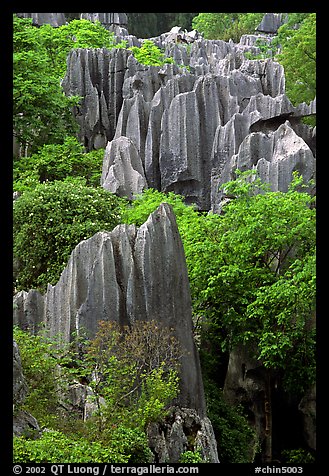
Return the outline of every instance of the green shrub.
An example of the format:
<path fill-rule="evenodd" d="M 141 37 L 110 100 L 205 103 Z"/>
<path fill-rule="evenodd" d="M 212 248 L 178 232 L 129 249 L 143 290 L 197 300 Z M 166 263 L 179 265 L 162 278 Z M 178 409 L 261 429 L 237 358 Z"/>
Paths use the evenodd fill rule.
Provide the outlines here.
<path fill-rule="evenodd" d="M 283 449 L 282 454 L 285 458 L 285 462 L 291 464 L 295 464 L 314 463 L 315 459 L 311 452 L 301 448 L 298 449 L 284 450 Z"/>
<path fill-rule="evenodd" d="M 173 63 L 173 58 L 169 57 L 165 57 L 159 48 L 154 44 L 152 40 L 144 40 L 140 47 L 133 46 L 129 48 L 133 53 L 134 57 L 136 58 L 139 63 L 152 66 L 162 66 L 166 63 Z"/>
<path fill-rule="evenodd" d="M 38 152 L 29 157 L 22 158 L 14 162 L 14 183 L 13 187 L 14 191 L 22 192 L 35 187 L 38 183 L 42 183 L 47 181 L 62 180 L 68 177 L 85 177 L 87 186 L 98 186 L 100 183 L 104 150 L 102 149 L 85 153 L 83 147 L 75 137 L 67 136 L 62 144 L 53 144 L 45 145 L 38 150 Z"/>
<path fill-rule="evenodd" d="M 179 459 L 179 463 L 191 464 L 192 463 L 200 463 L 204 462 L 201 455 L 201 452 L 197 450 L 198 451 L 186 451 L 182 453 Z"/>
<path fill-rule="evenodd" d="M 26 191 L 14 202 L 13 221 L 14 255 L 16 270 L 16 280 L 15 285 L 18 290 L 36 288 L 44 291 L 48 283 L 56 284 L 75 246 L 83 240 L 89 238 L 99 231 L 110 231 L 121 221 L 121 205 L 124 201 L 100 187 L 96 188 L 87 186 L 84 179 L 69 179 L 65 181 L 46 182 L 38 185 L 32 190 Z"/>
<path fill-rule="evenodd" d="M 54 426 L 58 421 L 58 416 L 57 412 L 60 399 L 60 394 L 64 384 L 64 374 L 61 375 L 61 379 L 58 378 L 59 374 L 57 369 L 59 352 L 55 347 L 40 336 L 32 335 L 16 327 L 14 329 L 14 337 L 19 347 L 23 371 L 29 390 L 24 402 L 22 409 L 32 414 L 37 420 L 40 426 Z"/>
<path fill-rule="evenodd" d="M 84 438 L 72 438 L 68 437 L 61 432 L 53 430 L 48 430 L 43 432 L 42 437 L 35 440 L 30 440 L 23 437 L 14 437 L 13 452 L 13 463 L 20 463 L 112 463 L 125 463 L 129 462 L 130 454 L 121 453 L 118 449 L 119 443 L 118 441 L 114 447 L 105 447 L 101 444 L 97 442 L 91 442 Z"/>
<path fill-rule="evenodd" d="M 218 444 L 219 460 L 223 463 L 249 463 L 253 462 L 255 454 L 257 450 L 257 442 L 254 430 L 249 425 L 246 417 L 241 407 L 234 407 L 225 402 L 222 394 L 222 390 L 212 381 L 207 379 L 205 382 L 205 390 L 207 405 L 207 413 L 212 423 Z"/>
<path fill-rule="evenodd" d="M 90 343 L 87 356 L 94 379 L 90 384 L 97 395 L 101 395 L 105 401 L 105 405 L 101 407 L 95 422 L 98 426 L 99 436 L 107 441 L 109 430 L 109 438 L 113 437 L 111 428 L 119 421 L 129 428 L 136 428 L 144 432 L 149 422 L 160 420 L 165 414 L 168 406 L 178 393 L 178 378 L 177 371 L 182 353 L 179 346 L 170 329 L 161 326 L 155 321 L 138 321 L 130 327 L 126 326 L 122 329 L 116 323 L 108 321 L 101 321 L 96 336 Z"/>

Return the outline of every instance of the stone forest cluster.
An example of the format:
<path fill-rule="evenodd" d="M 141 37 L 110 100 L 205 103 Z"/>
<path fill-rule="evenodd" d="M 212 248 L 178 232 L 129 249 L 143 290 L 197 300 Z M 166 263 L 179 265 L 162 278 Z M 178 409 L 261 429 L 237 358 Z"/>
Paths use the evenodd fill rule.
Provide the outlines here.
<path fill-rule="evenodd" d="M 172 331 L 172 340 L 183 350 L 177 372 L 177 391 L 167 403 L 165 411 L 145 423 L 146 453 L 137 462 L 175 463 L 180 462 L 281 462 L 283 455 L 280 440 L 285 431 L 285 418 L 291 418 L 290 442 L 285 440 L 286 449 L 300 448 L 300 454 L 315 455 L 315 382 L 297 396 L 283 387 L 283 366 L 269 373 L 265 353 L 256 357 L 252 336 L 256 335 L 254 328 L 237 343 L 233 334 L 244 328 L 236 310 L 236 323 L 228 330 L 221 321 L 219 309 L 224 309 L 225 292 L 220 296 L 213 290 L 217 281 L 223 291 L 229 279 L 223 270 L 238 268 L 240 257 L 232 258 L 232 268 L 224 256 L 220 273 L 213 270 L 218 253 L 225 252 L 215 224 L 223 218 L 239 225 L 252 205 L 246 201 L 241 220 L 226 208 L 239 202 L 234 189 L 224 185 L 250 172 L 269 189 L 259 192 L 259 197 L 273 196 L 294 197 L 291 186 L 298 176 L 303 183 L 297 195 L 310 197 L 305 213 L 314 214 L 316 155 L 315 100 L 293 104 L 286 94 L 285 68 L 270 54 L 261 58 L 260 39 L 269 47 L 281 27 L 288 22 L 288 14 L 265 13 L 252 34 L 243 34 L 239 41 L 205 38 L 202 32 L 174 26 L 170 31 L 145 39 L 129 34 L 127 13 L 80 13 L 79 19 L 102 25 L 117 42 L 125 42 L 122 48 L 79 47 L 68 50 L 61 88 L 66 97 L 78 96 L 80 100 L 71 109 L 77 128 L 76 136 L 85 154 L 103 151 L 99 187 L 134 206 L 147 191 L 182 197 L 181 207 L 191 205 L 197 220 L 209 219 L 214 252 L 208 263 L 213 277 L 207 281 L 207 290 L 201 290 L 205 313 L 195 307 L 194 282 L 204 278 L 190 272 L 185 237 L 192 235 L 193 230 L 181 231 L 182 219 L 172 202 L 164 200 L 140 221 L 120 222 L 112 229 L 101 229 L 77 243 L 63 267 L 60 277 L 45 289 L 15 289 L 13 315 L 15 328 L 36 338 L 42 328 L 51 339 L 60 335 L 65 346 L 73 346 L 84 335 L 93 340 L 93 350 L 100 338 L 99 329 L 107 323 L 122 329 L 133 329 L 136 324 L 144 322 Z M 102 421 L 97 415 L 110 399 L 98 379 L 107 375 L 99 363 L 90 374 L 67 383 L 61 412 L 81 413 L 80 421 Z M 27 384 L 20 342 L 14 339 L 14 436 L 19 441 L 37 442 L 47 437 L 47 431 L 24 403 L 31 390 Z M 296 258 L 294 271 L 302 262 L 296 243 L 291 241 L 287 247 L 255 254 L 247 273 L 266 256 L 266 270 L 278 283 L 288 258 Z M 33 27 L 49 26 L 57 30 L 68 23 L 67 13 L 16 13 L 20 19 L 32 19 Z M 146 383 L 169 379 L 173 373 L 147 373 L 145 364 L 138 377 L 145 383 L 127 390 L 126 395 L 152 395 Z M 135 52 L 150 40 L 161 51 L 164 60 L 160 66 L 138 61 Z M 235 432 L 245 434 L 243 457 L 231 459 L 222 447 L 230 444 L 233 426 Z M 283 324 L 276 327 L 283 340 L 275 345 L 275 332 L 268 328 L 262 339 L 285 350 Z M 304 306 L 305 328 L 314 330 L 314 313 Z M 109 462 L 134 462 L 131 456 L 116 456 L 113 447 Z M 14 143 L 14 154 L 23 161 L 24 147 L 17 139 Z M 234 408 L 242 408 L 244 430 L 239 429 Z M 14 192 L 14 209 L 28 192 Z M 264 314 L 271 307 L 281 308 L 268 296 Z M 302 273 L 295 272 L 294 278 L 302 293 Z M 197 239 L 197 229 L 192 240 L 197 251 L 203 238 Z M 261 310 L 250 304 L 255 319 L 260 319 Z M 220 360 L 220 347 L 225 340 L 230 343 Z M 290 325 L 294 330 L 299 317 L 291 314 Z M 217 387 L 206 384 L 208 373 L 217 383 Z M 261 239 L 262 230 L 257 226 L 252 233 Z M 250 174 L 245 185 L 250 191 L 253 183 Z M 233 316 L 230 304 L 224 316 Z M 218 356 L 209 363 L 207 354 Z M 227 295 L 234 289 L 227 284 Z M 215 332 L 224 340 L 216 341 Z M 220 433 L 227 424 L 227 433 Z"/>

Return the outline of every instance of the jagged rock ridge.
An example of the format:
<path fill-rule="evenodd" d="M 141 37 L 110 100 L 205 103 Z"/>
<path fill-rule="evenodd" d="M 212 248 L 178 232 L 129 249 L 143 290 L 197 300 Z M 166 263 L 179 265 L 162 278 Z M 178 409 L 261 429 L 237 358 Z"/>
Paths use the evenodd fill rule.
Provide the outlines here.
<path fill-rule="evenodd" d="M 103 147 L 109 142 L 128 139 L 135 145 L 136 151 L 132 146 L 122 162 L 120 148 L 108 145 L 103 166 L 102 185 L 110 191 L 131 196 L 140 192 L 141 180 L 146 179 L 145 187 L 152 187 L 164 191 L 174 191 L 185 196 L 188 203 L 196 203 L 200 209 L 217 211 L 222 197 L 218 190 L 219 185 L 234 177 L 234 170 L 241 164 L 237 157 L 241 157 L 247 141 L 253 148 L 250 152 L 254 160 L 244 161 L 245 168 L 254 167 L 261 171 L 262 178 L 271 183 L 272 189 L 285 191 L 295 169 L 305 173 L 305 180 L 315 175 L 315 151 L 314 130 L 300 123 L 301 117 L 315 114 L 315 102 L 294 107 L 285 95 L 285 80 L 283 67 L 271 59 L 261 60 L 247 60 L 242 52 L 250 49 L 254 51 L 253 41 L 249 47 L 244 37 L 242 44 L 217 40 L 197 39 L 188 46 L 168 40 L 168 35 L 157 40 L 165 49 L 166 54 L 174 57 L 175 61 L 183 67 L 172 64 L 161 67 L 140 65 L 129 50 L 74 50 L 68 57 L 67 74 L 62 84 L 66 94 L 78 94 L 84 98 L 76 115 L 80 128 L 80 138 L 88 149 Z M 270 137 L 274 148 L 278 138 L 277 129 L 287 121 L 286 130 L 292 128 L 301 149 L 296 149 L 291 159 L 287 158 L 284 173 L 279 172 L 281 162 L 262 155 L 263 150 L 257 150 L 255 136 L 248 138 L 251 133 L 262 133 Z M 105 181 L 105 177 L 115 175 L 113 168 L 118 168 L 118 163 L 135 171 L 136 182 L 130 180 L 132 175 L 121 170 L 120 176 L 123 181 L 128 177 L 129 184 Z"/>
<path fill-rule="evenodd" d="M 85 329 L 91 337 L 97 332 L 99 320 L 110 320 L 125 325 L 140 320 L 157 320 L 164 325 L 174 328 L 182 347 L 187 353 L 183 360 L 181 404 L 187 407 L 197 409 L 202 416 L 205 412 L 204 396 L 198 355 L 194 344 L 192 332 L 191 299 L 184 252 L 172 208 L 167 204 L 162 204 L 139 229 L 132 225 L 119 225 L 111 232 L 99 232 L 89 239 L 81 242 L 73 251 L 67 265 L 55 287 L 49 284 L 45 296 L 33 290 L 28 292 L 22 291 L 15 296 L 14 323 L 34 331 L 40 323 L 44 323 L 52 335 L 61 335 L 65 341 L 70 341 L 73 333 Z M 30 322 L 27 316 L 27 311 L 31 317 Z"/>
<path fill-rule="evenodd" d="M 213 462 L 217 462 L 213 447 L 216 446 L 213 435 L 207 431 L 212 426 L 207 418 L 199 356 L 193 338 L 190 290 L 184 252 L 173 211 L 170 205 L 163 203 L 140 228 L 130 225 L 119 225 L 111 232 L 101 231 L 90 238 L 81 242 L 73 251 L 67 265 L 55 286 L 48 285 L 47 293 L 43 295 L 34 290 L 19 292 L 14 299 L 14 323 L 35 332 L 42 322 L 52 335 L 61 335 L 64 340 L 69 342 L 75 332 L 79 333 L 83 328 L 89 336 L 94 336 L 98 329 L 98 321 L 103 320 L 114 321 L 124 325 L 140 320 L 157 320 L 160 324 L 172 328 L 184 352 L 181 364 L 180 377 L 180 393 L 175 404 L 191 410 L 201 425 L 199 439 L 204 434 L 205 441 L 211 441 L 211 456 L 206 452 Z"/>

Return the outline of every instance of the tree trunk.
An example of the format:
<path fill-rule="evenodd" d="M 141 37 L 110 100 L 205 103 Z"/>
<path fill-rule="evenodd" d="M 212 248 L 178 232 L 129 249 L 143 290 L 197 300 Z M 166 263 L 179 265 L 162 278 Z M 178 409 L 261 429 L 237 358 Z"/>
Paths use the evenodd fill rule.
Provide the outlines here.
<path fill-rule="evenodd" d="M 271 381 L 271 377 L 270 372 L 268 369 L 265 374 L 265 399 L 264 403 L 265 409 L 264 407 L 265 413 L 265 440 L 264 461 L 266 463 L 272 461 L 272 404 Z"/>

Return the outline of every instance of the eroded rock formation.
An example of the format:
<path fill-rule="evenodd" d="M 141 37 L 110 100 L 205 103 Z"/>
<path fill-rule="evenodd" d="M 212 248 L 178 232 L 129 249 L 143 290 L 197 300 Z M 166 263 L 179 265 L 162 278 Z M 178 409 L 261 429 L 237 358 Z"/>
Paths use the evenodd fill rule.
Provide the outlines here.
<path fill-rule="evenodd" d="M 65 24 L 66 22 L 65 14 L 63 13 L 17 13 L 17 16 L 23 18 L 32 18 L 32 21 L 33 25 L 37 26 L 41 26 L 44 24 L 49 24 L 54 27 L 59 27 Z"/>
<path fill-rule="evenodd" d="M 74 333 L 79 333 L 83 329 L 90 337 L 94 336 L 98 329 L 98 322 L 102 320 L 114 321 L 123 325 L 132 324 L 136 321 L 157 320 L 160 324 L 173 328 L 184 354 L 181 361 L 180 378 L 180 394 L 174 403 L 190 414 L 181 428 L 181 434 L 177 436 L 173 428 L 163 436 L 163 431 L 152 429 L 152 444 L 158 447 L 164 437 L 165 443 L 160 459 L 167 455 L 176 459 L 178 446 L 186 449 L 186 432 L 188 427 L 192 415 L 198 427 L 198 433 L 194 433 L 195 443 L 212 462 L 218 462 L 216 443 L 210 422 L 207 418 L 199 356 L 193 338 L 190 290 L 184 252 L 173 211 L 170 205 L 163 203 L 140 228 L 130 225 L 119 225 L 111 232 L 98 232 L 92 237 L 81 242 L 73 251 L 67 265 L 55 286 L 48 285 L 47 293 L 43 295 L 34 290 L 19 292 L 14 299 L 14 323 L 35 333 L 41 323 L 50 331 L 50 335 L 61 335 L 66 342 L 70 341 Z M 176 409 L 177 416 L 180 409 Z M 179 462 L 173 458 L 172 462 Z"/>
<path fill-rule="evenodd" d="M 65 341 L 70 341 L 73 333 L 84 329 L 91 336 L 96 335 L 99 320 L 110 320 L 125 325 L 140 320 L 157 320 L 165 326 L 173 328 L 185 354 L 182 360 L 181 377 L 181 388 L 179 404 L 185 407 L 195 409 L 201 417 L 205 416 L 205 403 L 199 359 L 192 332 L 191 299 L 184 252 L 172 208 L 167 204 L 162 204 L 139 229 L 132 225 L 119 225 L 111 232 L 99 232 L 89 239 L 81 242 L 73 251 L 67 265 L 55 287 L 49 285 L 45 296 L 33 290 L 26 292 L 22 291 L 15 296 L 14 323 L 34 331 L 42 322 L 52 335 L 61 335 Z"/>
<path fill-rule="evenodd" d="M 80 126 L 80 138 L 88 149 L 103 147 L 109 142 L 125 137 L 135 144 L 148 186 L 164 191 L 174 191 L 185 196 L 188 203 L 196 203 L 200 209 L 218 211 L 222 197 L 218 190 L 219 185 L 233 178 L 236 168 L 258 168 L 262 178 L 271 184 L 273 190 L 285 191 L 295 169 L 308 179 L 315 176 L 315 142 L 312 128 L 300 123 L 302 117 L 315 114 L 315 102 L 294 107 L 285 95 L 285 80 L 283 67 L 271 59 L 261 60 L 248 60 L 243 53 L 247 51 L 255 52 L 255 39 L 244 37 L 239 44 L 217 40 L 192 39 L 188 49 L 185 44 L 178 43 L 176 31 L 156 38 L 158 44 L 165 49 L 165 54 L 174 58 L 176 63 L 160 67 L 140 65 L 129 50 L 73 50 L 68 57 L 68 69 L 62 85 L 67 94 L 77 94 L 83 97 L 80 109 L 75 112 Z M 122 166 L 121 178 L 130 180 L 129 168 L 135 169 L 126 153 Z M 286 154 L 279 143 L 284 135 L 295 152 Z M 103 167 L 103 177 L 111 172 L 107 169 L 112 166 L 106 154 Z M 110 187 L 102 180 L 103 186 L 121 194 L 118 183 Z M 131 161 L 136 164 L 136 151 L 131 147 Z M 121 191 L 131 190 L 130 184 L 121 183 Z M 271 17 L 271 22 L 283 22 L 282 18 Z"/>
<path fill-rule="evenodd" d="M 155 456 L 155 462 L 160 463 L 179 461 L 180 455 L 186 451 L 200 451 L 202 458 L 209 463 L 219 463 L 215 437 L 211 423 L 207 417 L 201 418 L 196 411 L 188 408 L 173 407 L 165 418 L 160 422 L 149 424 L 147 432 L 148 432 L 149 446 Z"/>

